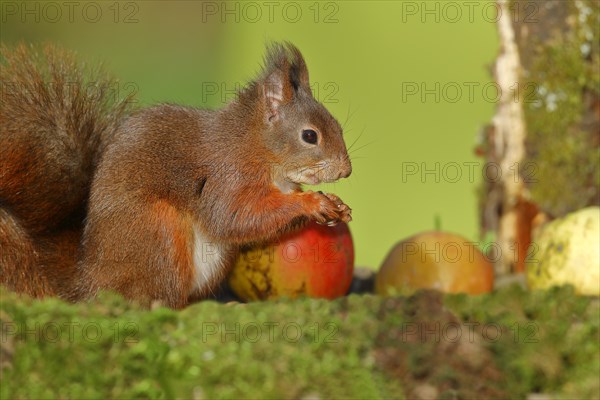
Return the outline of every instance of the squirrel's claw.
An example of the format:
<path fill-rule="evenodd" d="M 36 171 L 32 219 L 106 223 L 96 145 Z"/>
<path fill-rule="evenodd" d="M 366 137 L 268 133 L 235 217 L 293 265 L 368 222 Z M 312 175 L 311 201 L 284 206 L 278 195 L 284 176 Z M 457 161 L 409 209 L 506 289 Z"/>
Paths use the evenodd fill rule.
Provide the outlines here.
<path fill-rule="evenodd" d="M 352 210 L 337 196 L 335 194 L 316 192 L 324 198 L 321 204 L 321 208 L 315 218 L 318 224 L 329 226 L 335 226 L 340 222 L 344 222 L 348 223 L 352 220 L 351 213 Z"/>

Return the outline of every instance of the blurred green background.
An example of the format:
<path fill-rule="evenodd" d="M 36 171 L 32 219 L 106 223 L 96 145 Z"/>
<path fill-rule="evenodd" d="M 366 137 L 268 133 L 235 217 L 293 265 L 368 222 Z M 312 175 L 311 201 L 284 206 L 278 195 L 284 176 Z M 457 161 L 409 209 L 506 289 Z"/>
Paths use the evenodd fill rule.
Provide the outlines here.
<path fill-rule="evenodd" d="M 357 265 L 378 267 L 393 244 L 409 235 L 434 228 L 434 220 L 438 215 L 443 229 L 460 233 L 472 240 L 478 239 L 477 187 L 481 179 L 482 161 L 474 155 L 477 132 L 492 117 L 495 95 L 489 70 L 497 52 L 495 9 L 491 1 L 473 2 L 430 1 L 262 2 L 145 1 L 141 2 L 19 2 L 2 0 L 0 34 L 4 43 L 55 41 L 78 52 L 87 63 L 101 62 L 121 80 L 117 92 L 121 97 L 135 90 L 140 106 L 161 102 L 175 102 L 204 107 L 218 107 L 233 96 L 233 91 L 259 71 L 265 42 L 272 40 L 289 40 L 300 48 L 307 61 L 315 94 L 344 125 L 347 145 L 357 141 L 352 150 L 354 172 L 350 178 L 321 188 L 336 193 L 353 208 L 352 230 L 356 246 Z"/>

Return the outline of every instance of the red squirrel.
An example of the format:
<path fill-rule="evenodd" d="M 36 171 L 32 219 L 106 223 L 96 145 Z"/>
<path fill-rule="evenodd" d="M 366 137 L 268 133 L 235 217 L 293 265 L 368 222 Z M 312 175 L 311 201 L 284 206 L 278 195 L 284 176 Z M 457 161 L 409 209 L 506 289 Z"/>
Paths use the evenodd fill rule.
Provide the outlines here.
<path fill-rule="evenodd" d="M 312 220 L 325 224 L 351 221 L 351 209 L 335 195 L 301 190 L 301 185 L 335 181 L 350 176 L 351 164 L 338 121 L 312 95 L 306 63 L 298 48 L 289 43 L 268 45 L 262 72 L 222 109 L 212 110 L 166 104 L 130 112 L 126 101 L 114 102 L 106 93 L 114 81 L 97 73 L 86 79 L 88 72 L 78 66 L 70 54 L 49 46 L 42 55 L 22 44 L 15 49 L 2 48 L 3 63 L 0 75 L 3 86 L 14 85 L 2 95 L 0 117 L 0 284 L 34 296 L 56 295 L 71 300 L 91 299 L 102 290 L 113 290 L 145 304 L 156 300 L 172 308 L 181 308 L 193 300 L 206 296 L 225 276 L 243 245 L 271 240 Z M 84 89 L 90 81 L 100 88 L 90 93 Z"/>

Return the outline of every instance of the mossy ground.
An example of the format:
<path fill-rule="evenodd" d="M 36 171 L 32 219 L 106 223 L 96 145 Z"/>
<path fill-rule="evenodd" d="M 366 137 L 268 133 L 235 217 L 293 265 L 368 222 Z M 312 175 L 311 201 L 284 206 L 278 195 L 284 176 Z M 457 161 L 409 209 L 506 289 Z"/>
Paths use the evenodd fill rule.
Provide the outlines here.
<path fill-rule="evenodd" d="M 53 298 L 41 301 L 22 298 L 1 289 L 0 320 L 2 325 L 0 374 L 2 398 L 337 398 L 416 398 L 434 395 L 443 398 L 524 398 L 530 393 L 547 393 L 557 398 L 598 398 L 600 394 L 599 304 L 597 299 L 578 296 L 568 287 L 530 293 L 518 287 L 509 287 L 484 296 L 446 295 L 424 290 L 410 297 L 381 297 L 370 295 L 353 295 L 333 301 L 306 299 L 244 304 L 224 304 L 211 301 L 200 302 L 181 311 L 159 308 L 144 310 L 127 303 L 117 296 L 106 295 L 91 303 L 71 305 Z"/>

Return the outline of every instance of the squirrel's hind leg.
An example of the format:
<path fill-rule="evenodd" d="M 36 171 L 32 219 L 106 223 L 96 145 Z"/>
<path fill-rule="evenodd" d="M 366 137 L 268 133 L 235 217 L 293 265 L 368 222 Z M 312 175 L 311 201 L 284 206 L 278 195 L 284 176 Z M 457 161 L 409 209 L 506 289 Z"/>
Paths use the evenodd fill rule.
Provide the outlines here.
<path fill-rule="evenodd" d="M 131 199 L 117 208 L 113 205 L 98 214 L 93 206 L 90 210 L 84 241 L 84 257 L 80 269 L 78 288 L 81 297 L 93 297 L 101 290 L 112 290 L 120 293 L 128 299 L 137 301 L 147 306 L 156 301 L 172 308 L 181 308 L 188 304 L 188 297 L 192 291 L 194 274 L 192 252 L 193 231 L 191 218 L 166 201 L 160 200 L 152 202 Z"/>

